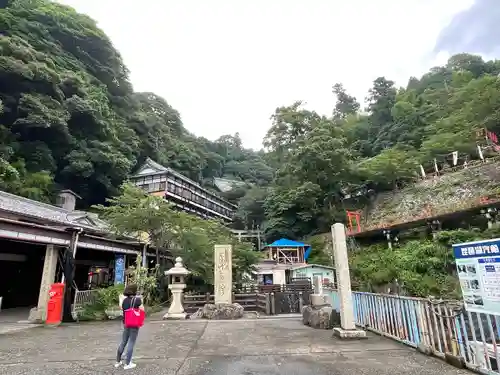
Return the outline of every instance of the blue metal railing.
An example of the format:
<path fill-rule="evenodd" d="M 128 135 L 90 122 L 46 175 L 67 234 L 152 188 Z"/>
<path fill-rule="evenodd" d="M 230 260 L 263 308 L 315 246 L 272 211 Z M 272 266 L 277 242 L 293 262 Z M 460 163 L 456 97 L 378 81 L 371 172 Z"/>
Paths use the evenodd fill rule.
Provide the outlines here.
<path fill-rule="evenodd" d="M 384 336 L 389 337 L 413 347 L 424 347 L 438 357 L 444 357 L 446 353 L 463 357 L 468 368 L 484 374 L 500 374 L 498 367 L 500 360 L 500 316 L 466 311 L 461 307 L 462 303 L 458 301 L 432 301 L 427 299 L 411 297 L 363 292 L 352 292 L 352 299 L 355 321 L 356 325 Z M 325 288 L 324 292 L 330 296 L 332 306 L 335 310 L 340 311 L 340 303 L 338 292 L 331 288 Z"/>

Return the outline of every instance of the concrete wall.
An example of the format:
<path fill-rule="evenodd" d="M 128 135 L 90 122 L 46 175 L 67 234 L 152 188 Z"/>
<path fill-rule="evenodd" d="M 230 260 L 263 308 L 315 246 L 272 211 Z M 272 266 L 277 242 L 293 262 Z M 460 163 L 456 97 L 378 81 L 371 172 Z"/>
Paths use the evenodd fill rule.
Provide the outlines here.
<path fill-rule="evenodd" d="M 308 266 L 308 267 L 295 270 L 292 271 L 292 277 L 294 278 L 303 277 L 307 277 L 313 280 L 313 276 L 320 275 L 323 279 L 328 279 L 328 282 L 334 282 L 334 270 L 327 268 L 320 267 L 316 266 Z"/>
<path fill-rule="evenodd" d="M 272 274 L 273 276 L 273 284 L 279 284 L 283 285 L 286 284 L 286 274 L 285 270 L 279 270 L 273 269 L 275 270 L 267 270 L 259 271 L 257 275 L 257 280 L 258 282 L 262 282 L 263 278 L 264 275 L 268 275 Z"/>
<path fill-rule="evenodd" d="M 275 284 L 279 284 L 283 285 L 287 283 L 286 282 L 285 270 L 273 270 L 273 283 Z"/>

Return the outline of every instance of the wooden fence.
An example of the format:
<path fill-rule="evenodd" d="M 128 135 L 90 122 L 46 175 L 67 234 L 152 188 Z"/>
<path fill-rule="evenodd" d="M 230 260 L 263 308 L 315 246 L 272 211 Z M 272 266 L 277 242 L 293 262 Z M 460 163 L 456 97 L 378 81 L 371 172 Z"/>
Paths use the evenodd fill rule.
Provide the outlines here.
<path fill-rule="evenodd" d="M 260 285 L 251 289 L 247 288 L 232 294 L 232 301 L 243 306 L 246 311 L 254 311 L 268 315 L 272 315 L 294 313 L 300 313 L 303 306 L 309 304 L 310 295 L 314 292 L 310 284 L 293 284 L 279 285 L 275 284 L 273 285 Z M 192 314 L 205 305 L 214 303 L 214 295 L 209 293 L 196 295 L 183 294 L 183 305 L 185 310 L 188 314 Z"/>

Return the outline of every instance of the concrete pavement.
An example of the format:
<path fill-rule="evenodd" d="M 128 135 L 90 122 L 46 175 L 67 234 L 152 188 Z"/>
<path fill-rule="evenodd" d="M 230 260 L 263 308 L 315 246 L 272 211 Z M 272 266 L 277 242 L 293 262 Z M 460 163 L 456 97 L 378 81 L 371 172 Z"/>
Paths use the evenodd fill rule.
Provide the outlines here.
<path fill-rule="evenodd" d="M 341 341 L 332 337 L 331 331 L 315 330 L 304 326 L 297 319 L 253 319 L 242 321 L 187 321 L 149 322 L 141 329 L 134 358 L 139 367 L 124 373 L 155 375 L 338 375 L 362 374 L 378 375 L 388 374 L 465 375 L 471 372 L 456 369 L 435 358 L 427 357 L 391 340 L 372 335 L 367 340 L 359 341 Z M 56 328 L 39 328 L 0 335 L 0 375 L 56 375 L 119 374 L 125 371 L 113 367 L 116 348 L 119 342 L 121 327 L 119 322 L 73 324 Z"/>

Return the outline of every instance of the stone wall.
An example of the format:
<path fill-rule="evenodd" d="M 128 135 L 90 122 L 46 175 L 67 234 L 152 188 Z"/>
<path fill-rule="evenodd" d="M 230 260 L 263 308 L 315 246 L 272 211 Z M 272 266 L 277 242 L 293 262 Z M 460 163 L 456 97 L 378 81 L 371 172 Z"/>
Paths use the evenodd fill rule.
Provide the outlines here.
<path fill-rule="evenodd" d="M 494 162 L 449 173 L 439 177 L 426 179 L 415 184 L 396 191 L 379 194 L 371 205 L 362 219 L 362 230 L 367 231 L 373 229 L 392 226 L 398 224 L 465 210 L 482 205 L 482 198 L 488 198 L 495 202 L 500 200 L 500 162 Z"/>

